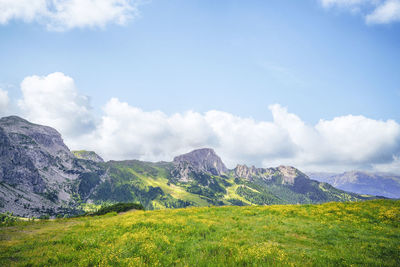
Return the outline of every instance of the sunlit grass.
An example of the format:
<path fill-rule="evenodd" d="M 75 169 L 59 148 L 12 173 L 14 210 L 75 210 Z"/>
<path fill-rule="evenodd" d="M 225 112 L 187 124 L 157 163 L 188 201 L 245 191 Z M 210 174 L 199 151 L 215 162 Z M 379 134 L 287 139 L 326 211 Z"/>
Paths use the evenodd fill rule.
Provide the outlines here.
<path fill-rule="evenodd" d="M 134 211 L 116 216 L 112 214 L 96 217 L 44 221 L 18 226 L 1 228 L 0 261 L 1 266 L 15 265 L 20 266 L 39 265 L 46 266 L 66 265 L 73 266 L 144 266 L 166 266 L 170 265 L 185 266 L 269 266 L 289 265 L 296 266 L 330 266 L 351 265 L 374 266 L 400 266 L 400 201 L 378 200 L 354 203 L 328 203 L 320 205 L 294 205 L 227 207 L 210 207 L 148 211 Z"/>
<path fill-rule="evenodd" d="M 225 199 L 238 199 L 245 203 L 249 205 L 251 205 L 251 202 L 250 202 L 243 197 L 238 194 L 237 193 L 236 191 L 240 185 L 232 183 L 232 186 L 230 186 L 226 188 L 227 192 L 226 196 L 225 194 Z"/>

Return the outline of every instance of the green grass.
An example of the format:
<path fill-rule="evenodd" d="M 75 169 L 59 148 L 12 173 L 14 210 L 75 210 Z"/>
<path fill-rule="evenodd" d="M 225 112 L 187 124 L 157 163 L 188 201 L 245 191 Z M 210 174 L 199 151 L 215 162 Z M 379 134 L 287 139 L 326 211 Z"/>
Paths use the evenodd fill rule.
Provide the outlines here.
<path fill-rule="evenodd" d="M 150 177 L 147 177 L 139 176 L 142 180 L 144 184 L 148 186 L 159 187 L 166 193 L 177 199 L 179 199 L 192 202 L 200 206 L 207 206 L 208 202 L 200 197 L 199 195 L 193 194 L 189 192 L 185 191 L 185 189 L 181 187 L 171 183 L 168 183 L 168 179 L 162 176 L 158 176 L 154 178 Z M 161 210 L 162 209 L 166 208 L 164 206 L 160 206 Z"/>
<path fill-rule="evenodd" d="M 232 186 L 226 187 L 227 192 L 225 196 L 223 197 L 226 199 L 238 199 L 243 202 L 249 205 L 253 204 L 247 200 L 243 197 L 238 194 L 237 193 L 236 191 L 241 185 L 236 184 L 232 183 Z M 232 179 L 231 179 L 232 181 L 234 180 Z"/>
<path fill-rule="evenodd" d="M 375 200 L 371 201 L 346 203 L 327 203 L 319 205 L 288 205 L 231 207 L 233 206 L 158 210 L 150 211 L 134 211 L 119 215 L 111 214 L 95 217 L 88 217 L 35 222 L 27 224 L 0 228 L 0 266 L 185 266 L 347 266 L 351 265 L 366 266 L 400 266 L 400 202 L 389 200 Z"/>

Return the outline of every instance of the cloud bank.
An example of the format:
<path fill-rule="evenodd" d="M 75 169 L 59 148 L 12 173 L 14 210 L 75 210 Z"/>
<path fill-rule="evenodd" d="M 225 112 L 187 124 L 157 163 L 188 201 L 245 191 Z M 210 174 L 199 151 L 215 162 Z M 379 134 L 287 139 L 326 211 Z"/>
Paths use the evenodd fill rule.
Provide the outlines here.
<path fill-rule="evenodd" d="M 0 0 L 0 24 L 5 24 L 12 20 L 22 20 L 26 22 L 37 22 L 45 25 L 49 30 L 62 31 L 77 28 L 94 28 L 99 27 L 101 28 L 110 23 L 122 25 L 131 19 L 137 17 L 138 13 L 137 7 L 139 2 L 135 0 Z"/>
<path fill-rule="evenodd" d="M 272 121 L 257 121 L 251 118 L 245 118 L 221 111 L 213 110 L 203 113 L 191 111 L 169 115 L 159 111 L 146 111 L 115 98 L 110 99 L 104 106 L 102 116 L 96 119 L 91 109 L 88 97 L 80 94 L 72 78 L 62 73 L 53 73 L 46 76 L 27 76 L 21 83 L 22 97 L 18 102 L 22 115 L 34 122 L 52 126 L 61 132 L 68 146 L 74 149 L 83 149 L 94 150 L 106 159 L 138 159 L 151 161 L 170 160 L 175 156 L 197 148 L 213 147 L 231 169 L 238 163 L 267 167 L 284 164 L 295 166 L 305 171 L 340 171 L 359 169 L 400 172 L 399 164 L 400 152 L 400 124 L 393 120 L 376 120 L 361 116 L 348 115 L 337 117 L 331 120 L 321 120 L 314 125 L 308 125 L 300 117 L 278 104 L 270 105 L 269 109 L 273 117 Z"/>
<path fill-rule="evenodd" d="M 365 19 L 366 23 L 371 24 L 387 24 L 400 21 L 400 0 L 319 0 L 324 8 L 337 8 L 349 10 L 353 13 L 361 14 Z"/>

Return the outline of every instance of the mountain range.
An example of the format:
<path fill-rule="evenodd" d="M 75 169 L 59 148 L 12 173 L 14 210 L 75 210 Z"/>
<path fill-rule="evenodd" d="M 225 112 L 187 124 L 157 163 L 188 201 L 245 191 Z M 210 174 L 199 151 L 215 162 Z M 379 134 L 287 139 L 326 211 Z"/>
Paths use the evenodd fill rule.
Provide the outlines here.
<path fill-rule="evenodd" d="M 376 195 L 382 196 L 390 198 L 400 198 L 400 175 L 393 174 L 389 173 L 375 172 L 355 171 L 348 171 L 350 172 L 339 173 L 341 174 L 333 173 L 306 173 L 310 178 L 323 182 L 329 183 L 335 187 L 343 190 L 361 194 L 365 194 Z"/>
<path fill-rule="evenodd" d="M 148 162 L 136 160 L 114 161 L 105 161 L 93 151 L 71 151 L 64 143 L 60 134 L 53 128 L 35 124 L 16 116 L 0 118 L 0 212 L 8 211 L 23 217 L 39 216 L 45 214 L 52 216 L 59 215 L 72 215 L 81 213 L 85 205 L 93 204 L 97 205 L 119 202 L 139 202 L 147 209 L 180 208 L 190 206 L 229 205 L 257 205 L 311 203 L 321 203 L 331 201 L 357 201 L 376 198 L 375 196 L 347 192 L 336 188 L 328 183 L 310 179 L 306 174 L 291 166 L 281 166 L 273 168 L 260 168 L 238 165 L 233 169 L 228 169 L 213 149 L 206 148 L 198 149 L 183 155 L 176 156 L 172 162 Z"/>

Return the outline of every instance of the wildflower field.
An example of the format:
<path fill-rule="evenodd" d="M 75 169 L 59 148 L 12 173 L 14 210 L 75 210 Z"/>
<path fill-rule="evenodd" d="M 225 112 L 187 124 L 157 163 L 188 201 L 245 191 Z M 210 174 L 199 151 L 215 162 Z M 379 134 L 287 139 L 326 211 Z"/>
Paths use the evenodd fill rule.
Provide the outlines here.
<path fill-rule="evenodd" d="M 329 203 L 318 205 L 234 206 L 158 210 L 152 211 L 131 211 L 121 214 L 111 213 L 101 216 L 31 222 L 22 222 L 16 225 L 0 228 L 0 266 L 241 266 L 347 266 L 351 265 L 368 266 L 400 266 L 400 201 L 388 200 L 372 200 L 374 201 L 339 203 Z"/>

